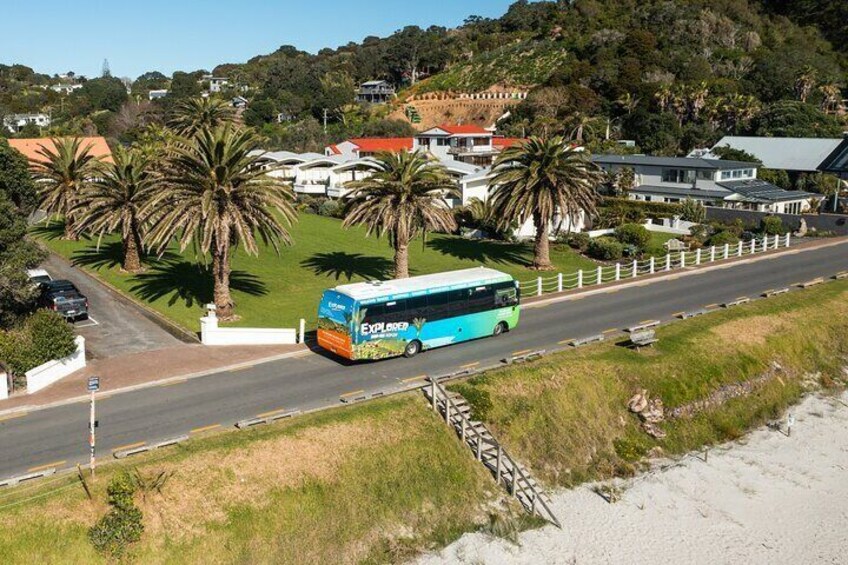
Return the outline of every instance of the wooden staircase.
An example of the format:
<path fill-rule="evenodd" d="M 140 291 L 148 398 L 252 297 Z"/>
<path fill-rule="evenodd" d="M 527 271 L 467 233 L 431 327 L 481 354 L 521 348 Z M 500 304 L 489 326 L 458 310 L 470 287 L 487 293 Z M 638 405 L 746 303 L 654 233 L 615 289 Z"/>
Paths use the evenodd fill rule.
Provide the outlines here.
<path fill-rule="evenodd" d="M 448 391 L 434 379 L 423 390 L 432 408 L 454 429 L 461 440 L 490 472 L 497 483 L 518 500 L 529 514 L 538 516 L 561 528 L 560 523 L 550 508 L 550 499 L 544 494 L 536 481 L 523 466 L 514 459 L 503 446 L 499 444 L 483 422 L 471 420 L 471 407 L 460 394 Z"/>

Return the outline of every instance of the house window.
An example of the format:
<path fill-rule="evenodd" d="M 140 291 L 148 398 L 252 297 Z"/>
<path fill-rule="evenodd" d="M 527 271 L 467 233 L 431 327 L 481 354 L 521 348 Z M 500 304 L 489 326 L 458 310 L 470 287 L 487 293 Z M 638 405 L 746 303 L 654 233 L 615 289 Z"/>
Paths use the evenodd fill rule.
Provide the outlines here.
<path fill-rule="evenodd" d="M 692 183 L 695 179 L 695 170 L 677 169 L 663 169 L 662 174 L 662 181 L 670 183 Z"/>
<path fill-rule="evenodd" d="M 714 180 L 714 172 L 710 170 L 697 170 L 696 176 L 698 180 Z"/>
<path fill-rule="evenodd" d="M 732 171 L 722 171 L 721 174 L 721 180 L 730 180 L 732 177 Z"/>
<path fill-rule="evenodd" d="M 440 146 L 448 146 L 451 144 L 451 140 L 448 138 L 438 138 L 437 141 L 437 145 Z"/>

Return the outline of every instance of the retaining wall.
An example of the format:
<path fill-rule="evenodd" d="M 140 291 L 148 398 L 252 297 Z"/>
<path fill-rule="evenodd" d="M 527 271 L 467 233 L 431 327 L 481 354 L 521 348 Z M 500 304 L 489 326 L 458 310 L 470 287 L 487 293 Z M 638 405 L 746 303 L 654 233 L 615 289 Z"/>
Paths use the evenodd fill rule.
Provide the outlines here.
<path fill-rule="evenodd" d="M 832 214 L 805 214 L 801 215 L 787 214 L 774 214 L 745 210 L 737 210 L 724 208 L 706 207 L 706 214 L 708 219 L 730 222 L 740 219 L 746 226 L 755 227 L 759 225 L 763 217 L 773 215 L 781 218 L 785 226 L 794 231 L 799 228 L 801 217 L 806 221 L 808 229 L 814 229 L 820 231 L 831 231 L 839 235 L 848 235 L 848 215 Z"/>
<path fill-rule="evenodd" d="M 75 340 L 77 347 L 76 351 L 69 356 L 62 359 L 50 361 L 25 373 L 27 385 L 27 393 L 32 394 L 39 391 L 86 366 L 85 353 L 85 339 L 81 336 L 77 336 Z"/>

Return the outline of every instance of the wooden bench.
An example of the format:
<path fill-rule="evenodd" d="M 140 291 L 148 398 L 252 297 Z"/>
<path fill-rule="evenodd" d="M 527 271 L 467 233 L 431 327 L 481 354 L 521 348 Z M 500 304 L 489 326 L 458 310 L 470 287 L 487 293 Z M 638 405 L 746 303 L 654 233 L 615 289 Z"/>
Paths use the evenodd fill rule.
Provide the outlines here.
<path fill-rule="evenodd" d="M 646 328 L 635 331 L 630 334 L 630 340 L 631 346 L 638 350 L 642 347 L 651 346 L 659 340 L 655 336 L 656 334 L 654 329 Z"/>

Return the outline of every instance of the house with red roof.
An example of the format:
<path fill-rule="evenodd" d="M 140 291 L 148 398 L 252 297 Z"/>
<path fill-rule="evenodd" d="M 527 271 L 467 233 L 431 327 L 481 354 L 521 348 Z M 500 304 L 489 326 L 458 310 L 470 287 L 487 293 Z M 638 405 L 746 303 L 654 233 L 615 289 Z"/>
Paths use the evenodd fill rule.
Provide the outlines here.
<path fill-rule="evenodd" d="M 412 151 L 413 145 L 413 138 L 353 138 L 340 143 L 328 146 L 325 150 L 326 156 L 336 156 L 348 159 L 355 159 L 367 157 L 371 157 L 381 152 L 391 152 Z"/>
<path fill-rule="evenodd" d="M 8 139 L 9 145 L 24 155 L 31 163 L 46 162 L 47 158 L 43 154 L 44 151 L 56 151 L 54 142 L 52 138 L 18 138 L 16 139 Z M 112 162 L 112 153 L 105 139 L 99 135 L 92 137 L 80 137 L 80 152 L 88 148 L 91 155 L 106 162 Z"/>

